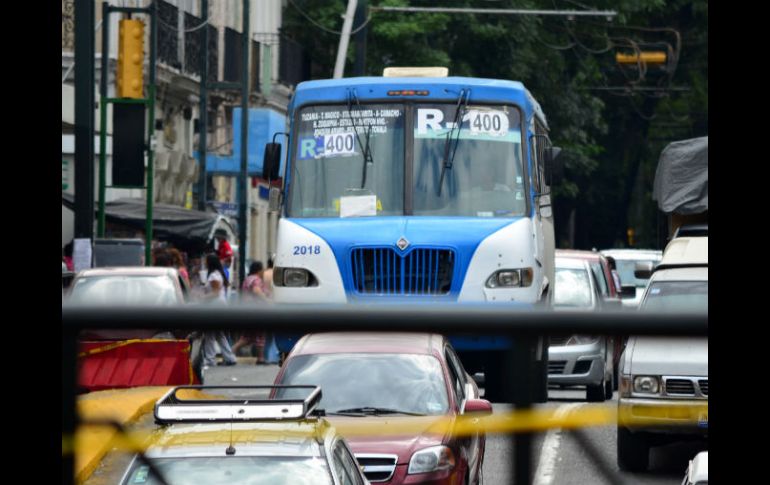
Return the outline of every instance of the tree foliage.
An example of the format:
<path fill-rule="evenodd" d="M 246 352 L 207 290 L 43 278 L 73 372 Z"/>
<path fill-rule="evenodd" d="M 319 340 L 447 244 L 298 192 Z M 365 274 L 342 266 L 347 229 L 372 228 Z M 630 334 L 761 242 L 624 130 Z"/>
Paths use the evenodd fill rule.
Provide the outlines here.
<path fill-rule="evenodd" d="M 444 0 L 440 2 L 413 0 L 369 0 L 369 6 L 432 6 L 494 8 L 582 10 L 617 10 L 618 16 L 610 22 L 604 18 L 516 15 L 371 12 L 367 29 L 366 74 L 379 76 L 385 66 L 447 66 L 452 75 L 510 79 L 524 82 L 546 112 L 554 144 L 562 147 L 566 178 L 554 188 L 557 240 L 561 246 L 602 247 L 624 244 L 628 226 L 636 229 L 638 245 L 659 246 L 659 214 L 651 196 L 655 169 L 660 152 L 668 142 L 708 134 L 708 9 L 706 0 L 597 0 L 593 2 L 529 0 Z M 284 33 L 302 44 L 316 65 L 313 78 L 331 78 L 340 36 L 312 25 L 305 16 L 332 31 L 341 31 L 346 0 L 290 0 L 284 11 Z M 670 62 L 663 68 L 656 66 L 619 67 L 615 62 L 615 53 L 634 53 L 643 50 L 666 50 Z M 348 51 L 348 70 L 353 65 L 355 48 Z M 569 218 L 574 212 L 575 232 L 570 232 Z M 671 86 L 688 90 L 670 90 Z"/>

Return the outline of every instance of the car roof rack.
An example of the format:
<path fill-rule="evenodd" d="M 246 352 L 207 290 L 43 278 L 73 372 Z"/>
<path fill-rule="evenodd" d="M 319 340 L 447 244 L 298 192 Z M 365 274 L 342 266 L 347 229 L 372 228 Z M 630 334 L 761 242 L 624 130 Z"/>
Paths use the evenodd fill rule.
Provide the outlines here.
<path fill-rule="evenodd" d="M 298 420 L 307 418 L 315 409 L 322 397 L 321 388 L 317 386 L 307 385 L 247 386 L 198 386 L 191 385 L 174 387 L 156 402 L 154 410 L 155 423 L 164 424 L 187 422 L 232 422 Z M 196 393 L 194 398 L 188 398 L 178 395 L 178 391 L 189 390 L 208 392 L 217 390 L 244 391 L 268 390 L 271 397 L 279 389 L 307 389 L 306 397 L 295 399 L 255 398 L 234 397 L 217 395 L 206 396 L 200 392 Z"/>

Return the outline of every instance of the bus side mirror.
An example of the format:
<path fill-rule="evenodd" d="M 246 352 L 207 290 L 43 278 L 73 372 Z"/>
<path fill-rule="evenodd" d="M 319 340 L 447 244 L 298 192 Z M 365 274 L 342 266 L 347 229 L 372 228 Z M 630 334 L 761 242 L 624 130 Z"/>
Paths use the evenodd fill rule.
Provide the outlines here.
<path fill-rule="evenodd" d="M 266 143 L 263 161 L 263 167 L 262 178 L 266 180 L 273 180 L 278 178 L 280 168 L 281 148 L 281 144 L 277 143 Z"/>

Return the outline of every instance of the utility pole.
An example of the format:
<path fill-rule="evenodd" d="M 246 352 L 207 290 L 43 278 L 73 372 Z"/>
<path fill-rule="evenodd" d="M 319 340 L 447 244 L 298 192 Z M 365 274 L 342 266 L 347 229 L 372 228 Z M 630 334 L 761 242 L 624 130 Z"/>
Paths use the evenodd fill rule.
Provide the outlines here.
<path fill-rule="evenodd" d="M 348 0 L 348 4 L 339 45 L 335 66 L 333 78 L 338 79 L 343 77 L 346 58 L 350 35 L 352 28 L 353 19 L 357 4 L 357 0 Z"/>
<path fill-rule="evenodd" d="M 201 73 L 200 89 L 199 128 L 199 151 L 200 155 L 199 164 L 199 178 L 197 184 L 197 191 L 198 195 L 197 208 L 201 211 L 205 211 L 206 207 L 207 187 L 207 171 L 206 173 L 208 120 L 207 101 L 208 65 L 208 25 L 203 28 L 201 33 L 202 43 L 200 59 Z M 201 16 L 205 19 L 209 18 L 208 0 L 201 0 Z"/>
<path fill-rule="evenodd" d="M 249 55 L 250 37 L 249 6 L 250 0 L 243 0 L 242 16 L 243 15 L 241 82 L 241 107 L 242 111 L 241 130 L 241 171 L 238 179 L 239 207 L 238 228 L 239 246 L 238 283 L 241 284 L 245 278 L 247 223 L 248 199 L 248 168 L 247 164 L 248 158 L 249 84 Z"/>

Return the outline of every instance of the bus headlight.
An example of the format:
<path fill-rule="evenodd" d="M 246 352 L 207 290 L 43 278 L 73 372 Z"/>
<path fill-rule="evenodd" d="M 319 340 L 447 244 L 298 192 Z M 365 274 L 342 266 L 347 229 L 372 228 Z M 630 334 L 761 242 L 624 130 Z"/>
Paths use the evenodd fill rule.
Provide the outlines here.
<path fill-rule="evenodd" d="M 317 280 L 313 274 L 307 270 L 302 268 L 288 268 L 274 267 L 273 282 L 274 286 L 287 287 L 304 287 L 317 286 L 318 284 Z"/>
<path fill-rule="evenodd" d="M 486 280 L 486 288 L 500 288 L 523 287 L 527 287 L 532 284 L 533 276 L 533 272 L 532 268 L 525 268 L 521 269 L 509 269 L 499 270 L 494 273 Z"/>

